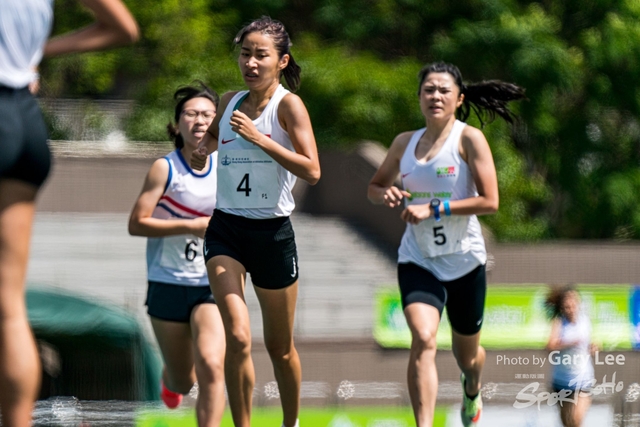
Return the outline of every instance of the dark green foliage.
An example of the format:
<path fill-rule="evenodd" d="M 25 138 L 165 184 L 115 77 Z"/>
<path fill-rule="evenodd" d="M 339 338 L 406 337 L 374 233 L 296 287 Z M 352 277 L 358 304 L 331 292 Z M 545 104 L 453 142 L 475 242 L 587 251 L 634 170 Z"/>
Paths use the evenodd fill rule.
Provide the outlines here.
<path fill-rule="evenodd" d="M 140 23 L 143 38 L 137 45 L 105 53 L 76 56 L 48 61 L 42 67 L 44 95 L 135 98 L 139 105 L 129 121 L 128 134 L 132 139 L 155 140 L 166 139 L 164 127 L 171 117 L 171 95 L 178 86 L 201 78 L 221 93 L 242 88 L 232 40 L 241 26 L 264 14 L 285 22 L 294 42 L 293 53 L 303 70 L 299 93 L 309 110 L 320 147 L 347 147 L 363 139 L 376 140 L 388 146 L 397 133 L 425 125 L 416 101 L 417 73 L 424 63 L 443 59 L 459 66 L 467 82 L 497 78 L 526 87 L 529 100 L 513 106 L 521 121 L 511 128 L 499 120 L 483 129 L 493 150 L 499 177 L 501 202 L 499 214 L 483 218 L 500 240 L 534 240 L 546 237 L 640 239 L 640 120 L 640 6 L 633 0 L 463 0 L 455 2 L 440 0 L 192 0 L 128 0 L 128 5 Z M 91 18 L 71 0 L 56 1 L 56 32 L 76 27 Z"/>

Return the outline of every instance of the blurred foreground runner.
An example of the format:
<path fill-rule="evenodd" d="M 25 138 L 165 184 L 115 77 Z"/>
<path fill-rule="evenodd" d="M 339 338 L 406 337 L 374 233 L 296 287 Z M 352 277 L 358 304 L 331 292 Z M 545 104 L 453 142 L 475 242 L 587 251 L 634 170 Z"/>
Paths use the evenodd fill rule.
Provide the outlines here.
<path fill-rule="evenodd" d="M 138 39 L 137 23 L 120 0 L 80 0 L 96 15 L 94 23 L 75 32 L 56 37 L 47 42 L 53 19 L 53 0 L 0 0 L 0 404 L 3 427 L 26 427 L 31 425 L 33 403 L 39 392 L 40 370 L 37 349 L 28 323 L 24 292 L 30 238 L 37 193 L 49 173 L 51 162 L 47 139 L 47 131 L 38 104 L 27 87 L 37 79 L 36 69 L 43 55 L 51 56 L 75 52 L 93 51 L 134 42 Z"/>

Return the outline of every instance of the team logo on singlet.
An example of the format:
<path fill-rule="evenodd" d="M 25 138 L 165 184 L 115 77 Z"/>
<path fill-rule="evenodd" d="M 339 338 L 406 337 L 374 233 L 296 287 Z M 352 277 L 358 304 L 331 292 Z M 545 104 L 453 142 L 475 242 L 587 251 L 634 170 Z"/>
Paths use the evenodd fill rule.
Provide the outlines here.
<path fill-rule="evenodd" d="M 455 166 L 450 166 L 446 167 L 440 167 L 436 168 L 437 179 L 438 178 L 456 177 L 455 176 Z"/>
<path fill-rule="evenodd" d="M 241 164 L 266 163 L 262 160 L 255 160 L 249 157 L 240 155 L 233 155 L 231 156 L 225 155 L 220 162 L 223 166 L 228 166 L 232 164 L 236 165 Z M 239 152 L 243 150 L 235 150 Z M 266 162 L 272 162 L 271 160 Z M 256 151 L 258 150 L 253 150 Z"/>

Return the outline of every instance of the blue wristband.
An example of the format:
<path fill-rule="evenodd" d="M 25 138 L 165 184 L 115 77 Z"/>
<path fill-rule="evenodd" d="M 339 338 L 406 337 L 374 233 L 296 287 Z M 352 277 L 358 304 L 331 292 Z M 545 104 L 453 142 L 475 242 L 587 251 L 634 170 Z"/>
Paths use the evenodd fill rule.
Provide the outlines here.
<path fill-rule="evenodd" d="M 449 200 L 444 200 L 443 204 L 444 208 L 445 215 L 447 216 L 451 216 L 451 212 L 449 202 Z"/>
<path fill-rule="evenodd" d="M 440 221 L 440 207 L 441 201 L 438 199 L 432 199 L 430 202 L 430 208 L 433 212 L 435 221 Z"/>

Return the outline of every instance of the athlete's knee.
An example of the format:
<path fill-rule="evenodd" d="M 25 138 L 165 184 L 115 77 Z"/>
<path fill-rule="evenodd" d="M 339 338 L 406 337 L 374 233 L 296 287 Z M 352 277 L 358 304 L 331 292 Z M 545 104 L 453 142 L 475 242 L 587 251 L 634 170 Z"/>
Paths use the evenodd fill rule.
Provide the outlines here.
<path fill-rule="evenodd" d="M 412 347 L 418 350 L 423 351 L 435 351 L 437 346 L 436 341 L 436 334 L 429 329 L 425 328 L 421 328 L 419 329 L 415 329 L 412 333 Z"/>
<path fill-rule="evenodd" d="M 265 342 L 266 349 L 271 359 L 275 361 L 289 362 L 296 354 L 295 349 L 291 341 L 284 342 L 274 341 L 269 342 Z"/>
<path fill-rule="evenodd" d="M 249 328 L 242 327 L 238 327 L 226 332 L 226 349 L 227 353 L 234 354 L 236 357 L 242 355 L 248 356 L 251 351 L 251 333 Z"/>
<path fill-rule="evenodd" d="M 5 407 L 22 404 L 26 401 L 32 402 L 36 400 L 40 391 L 41 369 L 41 365 L 35 348 L 24 348 L 19 360 L 11 360 L 11 365 L 0 370 L 0 406 Z"/>
<path fill-rule="evenodd" d="M 218 380 L 223 380 L 224 376 L 224 357 L 220 357 L 215 354 L 204 354 L 196 357 L 196 371 L 199 383 L 212 383 Z"/>

